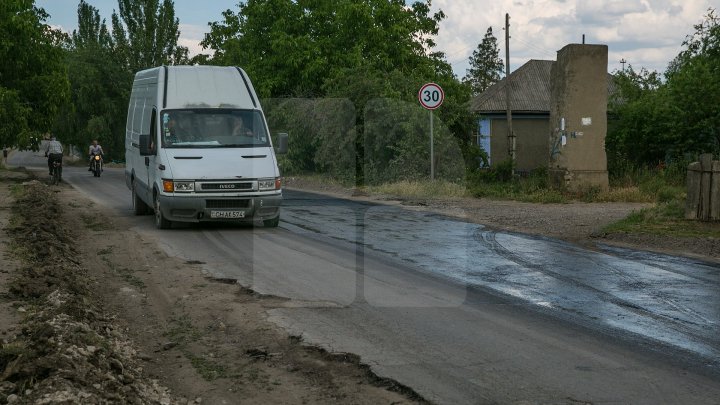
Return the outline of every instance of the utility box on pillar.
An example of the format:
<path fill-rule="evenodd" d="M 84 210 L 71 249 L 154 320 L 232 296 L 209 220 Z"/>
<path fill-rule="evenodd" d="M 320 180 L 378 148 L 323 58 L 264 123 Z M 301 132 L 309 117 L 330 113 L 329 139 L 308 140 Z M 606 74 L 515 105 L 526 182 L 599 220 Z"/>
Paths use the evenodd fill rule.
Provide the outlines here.
<path fill-rule="evenodd" d="M 550 142 L 549 175 L 552 184 L 566 187 L 571 190 L 580 190 L 592 187 L 608 189 L 607 159 L 605 149 L 605 140 L 607 129 L 607 82 L 608 49 L 606 45 L 570 44 L 558 51 L 557 60 L 551 71 Z"/>

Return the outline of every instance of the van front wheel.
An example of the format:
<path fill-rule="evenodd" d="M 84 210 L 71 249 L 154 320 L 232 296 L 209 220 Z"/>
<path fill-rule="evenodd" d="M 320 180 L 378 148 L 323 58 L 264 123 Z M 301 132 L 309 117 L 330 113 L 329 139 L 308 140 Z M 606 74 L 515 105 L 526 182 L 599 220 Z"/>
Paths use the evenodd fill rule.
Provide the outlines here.
<path fill-rule="evenodd" d="M 155 224 L 158 229 L 169 229 L 172 225 L 172 221 L 166 219 L 162 213 L 160 205 L 160 201 L 158 196 L 156 194 L 154 202 L 155 220 Z"/>

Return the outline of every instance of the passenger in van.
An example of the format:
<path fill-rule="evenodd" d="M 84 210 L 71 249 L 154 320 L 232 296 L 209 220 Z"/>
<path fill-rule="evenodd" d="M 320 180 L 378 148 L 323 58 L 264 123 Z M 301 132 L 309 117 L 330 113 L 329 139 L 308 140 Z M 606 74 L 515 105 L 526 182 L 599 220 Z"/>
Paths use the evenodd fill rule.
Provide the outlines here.
<path fill-rule="evenodd" d="M 233 119 L 233 128 L 231 134 L 234 136 L 242 136 L 253 137 L 254 135 L 251 129 L 246 126 L 243 118 L 236 115 Z"/>
<path fill-rule="evenodd" d="M 173 143 L 187 141 L 189 140 L 191 134 L 186 125 L 182 125 L 182 120 L 174 115 L 169 115 L 169 119 L 166 125 L 165 134 L 166 142 Z"/>

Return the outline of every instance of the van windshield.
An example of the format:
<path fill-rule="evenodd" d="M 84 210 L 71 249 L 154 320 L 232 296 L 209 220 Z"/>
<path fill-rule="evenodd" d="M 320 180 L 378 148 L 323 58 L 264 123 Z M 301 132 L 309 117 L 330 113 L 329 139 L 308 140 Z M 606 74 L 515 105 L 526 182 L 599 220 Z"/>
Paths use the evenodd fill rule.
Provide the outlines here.
<path fill-rule="evenodd" d="M 162 120 L 161 143 L 163 148 L 202 148 L 225 147 L 261 147 L 270 145 L 266 127 L 261 112 L 256 110 L 204 109 L 184 109 L 180 110 L 164 110 L 162 114 Z"/>

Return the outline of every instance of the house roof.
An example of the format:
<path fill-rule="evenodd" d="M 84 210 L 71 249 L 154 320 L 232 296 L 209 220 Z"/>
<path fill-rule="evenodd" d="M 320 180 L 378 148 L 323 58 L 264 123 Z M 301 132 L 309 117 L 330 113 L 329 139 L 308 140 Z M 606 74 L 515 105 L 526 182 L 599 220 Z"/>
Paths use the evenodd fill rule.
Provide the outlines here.
<path fill-rule="evenodd" d="M 550 74 L 554 61 L 544 60 L 530 60 L 515 71 L 511 73 L 511 107 L 512 111 L 535 112 L 549 112 L 550 100 Z M 506 110 L 506 94 L 505 89 L 506 77 L 492 85 L 484 92 L 475 97 L 471 102 L 470 110 L 480 112 L 498 112 Z"/>
<path fill-rule="evenodd" d="M 513 112 L 538 113 L 549 113 L 551 98 L 551 70 L 555 61 L 547 60 L 531 60 L 510 74 L 511 84 L 511 108 Z M 489 87 L 486 91 L 473 98 L 470 103 L 470 111 L 486 113 L 506 112 L 506 95 L 505 88 L 506 78 L 503 79 Z M 609 93 L 613 93 L 615 85 L 612 76 L 608 73 L 608 87 Z"/>

